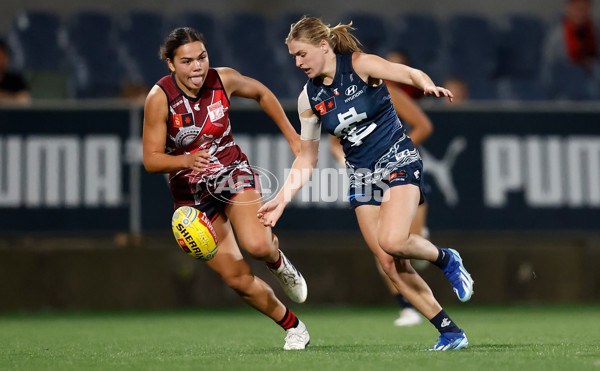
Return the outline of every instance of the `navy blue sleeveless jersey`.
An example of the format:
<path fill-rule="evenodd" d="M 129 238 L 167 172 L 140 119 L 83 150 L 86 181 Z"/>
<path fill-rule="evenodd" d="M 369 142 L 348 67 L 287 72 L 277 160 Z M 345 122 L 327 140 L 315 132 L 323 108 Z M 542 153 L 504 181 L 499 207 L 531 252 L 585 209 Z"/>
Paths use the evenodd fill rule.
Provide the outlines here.
<path fill-rule="evenodd" d="M 341 139 L 347 163 L 351 168 L 371 168 L 384 153 L 400 140 L 411 141 L 406 135 L 405 130 L 394 109 L 386 85 L 383 83 L 376 87 L 370 86 L 355 73 L 352 66 L 352 53 L 337 55 L 337 63 L 336 74 L 331 85 L 324 85 L 321 78 L 310 79 L 307 83 L 307 91 L 312 110 L 320 119 L 323 127 L 330 133 Z"/>
<path fill-rule="evenodd" d="M 341 139 L 348 169 L 349 183 L 349 197 L 351 205 L 355 207 L 365 204 L 379 205 L 387 188 L 405 184 L 414 184 L 420 188 L 422 197 L 422 162 L 418 152 L 405 130 L 396 113 L 386 86 L 383 82 L 378 86 L 370 86 L 355 73 L 352 66 L 352 53 L 337 55 L 336 74 L 331 85 L 325 85 L 321 78 L 309 79 L 306 85 L 307 93 L 313 112 L 320 118 L 321 124 L 328 132 Z"/>

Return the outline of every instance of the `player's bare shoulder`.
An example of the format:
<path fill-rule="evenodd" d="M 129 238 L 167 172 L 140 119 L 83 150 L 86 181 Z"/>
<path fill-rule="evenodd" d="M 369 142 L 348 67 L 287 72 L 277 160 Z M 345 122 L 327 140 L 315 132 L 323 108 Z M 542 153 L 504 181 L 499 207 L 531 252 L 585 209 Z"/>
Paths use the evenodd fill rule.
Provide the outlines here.
<path fill-rule="evenodd" d="M 144 106 L 145 116 L 150 117 L 154 119 L 165 119 L 168 115 L 168 99 L 166 94 L 164 90 L 156 83 L 151 89 L 146 98 Z"/>
<path fill-rule="evenodd" d="M 145 103 L 146 106 L 157 104 L 160 104 L 167 101 L 167 98 L 166 94 L 162 88 L 157 84 L 155 84 L 150 90 L 146 98 Z"/>
<path fill-rule="evenodd" d="M 240 74 L 238 71 L 230 67 L 215 67 L 214 69 L 216 70 L 221 77 L 222 78 L 225 76 L 229 76 L 233 74 Z"/>
<path fill-rule="evenodd" d="M 225 90 L 230 97 L 232 92 L 237 91 L 243 82 L 244 77 L 241 73 L 234 69 L 229 67 L 217 67 L 215 69 L 219 76 Z"/>
<path fill-rule="evenodd" d="M 372 78 L 377 75 L 377 71 L 381 68 L 385 68 L 384 64 L 385 60 L 377 55 L 360 52 L 355 52 L 352 56 L 352 65 L 353 69 L 359 76 L 363 81 L 367 82 Z"/>

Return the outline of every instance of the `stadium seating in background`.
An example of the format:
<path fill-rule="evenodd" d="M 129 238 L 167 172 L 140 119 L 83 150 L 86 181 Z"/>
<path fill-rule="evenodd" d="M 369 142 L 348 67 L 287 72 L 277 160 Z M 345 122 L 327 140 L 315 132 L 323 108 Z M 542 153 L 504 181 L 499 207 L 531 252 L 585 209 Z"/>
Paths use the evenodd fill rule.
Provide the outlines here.
<path fill-rule="evenodd" d="M 291 29 L 291 25 L 301 19 L 303 15 L 302 13 L 290 12 L 277 17 L 274 22 L 273 29 L 273 49 L 277 64 L 281 67 L 283 81 L 288 86 L 284 88 L 283 92 L 287 92 L 286 94 L 277 98 L 288 98 L 293 99 L 297 98 L 308 78 L 304 72 L 296 66 L 294 57 L 290 55 L 285 41 Z"/>
<path fill-rule="evenodd" d="M 118 53 L 116 31 L 116 24 L 112 16 L 107 13 L 91 11 L 85 11 L 73 15 L 67 22 L 67 30 L 68 48 L 74 71 L 75 98 L 109 98 L 119 96 L 121 83 L 126 73 L 121 65 Z"/>
<path fill-rule="evenodd" d="M 448 21 L 446 29 L 447 38 L 446 51 L 451 74 L 478 79 L 491 79 L 496 76 L 498 64 L 498 37 L 492 25 L 487 19 L 480 16 L 472 15 L 453 15 Z"/>
<path fill-rule="evenodd" d="M 409 13 L 403 13 L 397 15 L 391 19 L 390 26 L 390 39 L 389 43 L 390 51 L 393 50 L 403 51 L 408 58 L 411 66 L 427 72 L 434 80 L 438 81 L 446 77 L 443 68 L 441 61 L 442 38 L 440 23 L 436 18 L 429 14 Z"/>
<path fill-rule="evenodd" d="M 354 28 L 353 33 L 361 43 L 365 52 L 381 55 L 385 53 L 389 49 L 388 44 L 388 37 L 389 33 L 385 21 L 385 19 L 378 15 L 366 13 L 350 13 L 343 17 L 342 23 L 348 23 L 351 21 Z"/>
<path fill-rule="evenodd" d="M 235 13 L 219 16 L 208 12 L 182 11 L 171 16 L 145 11 L 132 11 L 118 17 L 111 13 L 96 11 L 82 11 L 63 19 L 59 14 L 47 11 L 24 11 L 16 16 L 7 34 L 8 43 L 12 50 L 12 67 L 23 72 L 28 77 L 34 97 L 108 98 L 122 96 L 123 86 L 151 86 L 169 71 L 157 54 L 168 32 L 176 27 L 189 26 L 201 31 L 206 38 L 211 67 L 229 66 L 264 83 L 281 99 L 295 99 L 308 78 L 297 67 L 284 42 L 292 24 L 304 15 L 297 12 L 284 13 L 272 19 L 258 13 Z M 469 98 L 475 100 L 505 99 L 526 101 L 551 99 L 574 100 L 600 99 L 600 84 L 581 68 L 558 62 L 551 65 L 544 62 L 543 47 L 546 35 L 546 25 L 542 19 L 533 14 L 510 14 L 494 20 L 473 14 L 456 14 L 443 21 L 428 13 L 404 13 L 384 16 L 353 11 L 347 13 L 333 24 L 353 22 L 354 32 L 363 45 L 364 51 L 384 56 L 391 51 L 402 51 L 409 59 L 409 65 L 423 70 L 439 84 L 454 76 L 464 80 L 469 88 Z"/>
<path fill-rule="evenodd" d="M 498 26 L 499 34 L 499 41 L 498 80 L 501 99 L 526 101 L 539 100 L 544 100 L 546 96 L 541 81 L 541 73 L 542 51 L 545 35 L 545 26 L 542 20 L 534 16 L 523 14 L 512 14 L 501 19 Z"/>
<path fill-rule="evenodd" d="M 166 36 L 164 24 L 166 20 L 163 16 L 157 13 L 142 11 L 132 11 L 125 14 L 118 22 L 118 38 L 121 42 L 121 55 L 124 61 L 128 74 L 133 77 L 134 81 L 140 78 L 148 86 L 152 86 L 162 77 L 169 73 L 165 62 L 159 59 L 159 50 Z M 139 73 L 139 77 L 135 75 Z"/>
<path fill-rule="evenodd" d="M 243 74 L 256 79 L 263 83 L 279 97 L 289 97 L 289 88 L 281 66 L 276 60 L 274 47 L 282 45 L 275 42 L 272 30 L 274 26 L 264 17 L 258 14 L 242 13 L 234 13 L 224 19 L 225 47 L 230 54 L 230 62 L 226 64 Z"/>
<path fill-rule="evenodd" d="M 469 95 L 468 100 L 495 100 L 499 98 L 499 93 L 497 81 L 495 79 L 475 76 L 463 76 L 462 78 L 466 83 L 468 87 Z"/>
<path fill-rule="evenodd" d="M 36 70 L 64 70 L 66 67 L 66 59 L 65 52 L 61 43 L 62 34 L 61 19 L 58 14 L 41 11 L 27 11 L 17 15 L 9 31 L 14 60 L 17 68 L 25 71 Z"/>
<path fill-rule="evenodd" d="M 390 23 L 389 30 L 390 35 L 388 44 L 390 51 L 394 50 L 401 51 L 409 58 L 410 65 L 427 72 L 435 81 L 441 81 L 447 77 L 441 58 L 442 46 L 442 35 L 439 21 L 431 15 L 427 14 L 409 13 L 402 13 L 392 18 Z"/>
<path fill-rule="evenodd" d="M 541 19 L 533 16 L 520 14 L 513 14 L 502 20 L 499 27 L 500 34 L 499 55 L 499 75 L 517 78 L 534 78 L 539 74 L 542 55 L 542 51 L 545 35 L 545 27 Z"/>
<path fill-rule="evenodd" d="M 490 21 L 482 16 L 460 14 L 450 17 L 445 29 L 446 38 L 444 59 L 449 67 L 448 73 L 452 76 L 457 76 L 465 80 L 469 87 L 470 99 L 477 100 L 497 99 L 498 95 L 497 81 L 498 65 L 498 35 Z"/>
<path fill-rule="evenodd" d="M 524 101 L 539 101 L 547 99 L 546 92 L 538 76 L 533 78 L 505 77 L 498 79 L 498 92 L 499 90 L 498 98 L 503 100 Z"/>
<path fill-rule="evenodd" d="M 220 66 L 224 64 L 222 41 L 220 37 L 221 31 L 220 25 L 213 15 L 203 12 L 186 11 L 184 12 L 180 12 L 169 18 L 167 24 L 168 26 L 166 32 L 169 32 L 175 28 L 184 27 L 191 27 L 202 33 L 206 39 L 207 49 L 211 66 L 216 67 Z"/>
<path fill-rule="evenodd" d="M 572 64 L 568 61 L 557 60 L 551 63 L 548 76 L 543 77 L 544 86 L 548 98 L 554 100 L 572 100 L 576 101 L 589 100 L 595 100 L 600 99 L 600 87 L 597 80 L 588 72 L 580 66 Z"/>
<path fill-rule="evenodd" d="M 279 48 L 283 48 L 287 55 L 287 48 L 284 43 L 291 29 L 291 25 L 296 22 L 300 20 L 305 14 L 298 12 L 287 12 L 280 15 L 275 18 L 273 26 L 274 42 L 274 46 Z"/>

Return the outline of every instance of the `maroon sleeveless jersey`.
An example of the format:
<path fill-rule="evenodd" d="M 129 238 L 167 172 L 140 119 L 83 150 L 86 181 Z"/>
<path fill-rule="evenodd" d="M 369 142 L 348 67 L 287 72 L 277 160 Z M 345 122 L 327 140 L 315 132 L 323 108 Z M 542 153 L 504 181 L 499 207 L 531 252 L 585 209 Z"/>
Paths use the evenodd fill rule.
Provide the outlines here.
<path fill-rule="evenodd" d="M 167 95 L 169 112 L 167 123 L 167 137 L 165 153 L 175 155 L 194 152 L 203 149 L 208 149 L 211 156 L 209 168 L 202 172 L 198 172 L 187 168 L 169 173 L 169 183 L 176 206 L 189 205 L 197 205 L 208 202 L 211 195 L 233 176 L 240 174 L 254 175 L 248 163 L 247 157 L 235 143 L 232 136 L 229 118 L 229 101 L 217 71 L 211 68 L 201 89 L 196 99 L 188 96 L 177 86 L 174 75 L 169 75 L 162 78 L 157 83 Z"/>

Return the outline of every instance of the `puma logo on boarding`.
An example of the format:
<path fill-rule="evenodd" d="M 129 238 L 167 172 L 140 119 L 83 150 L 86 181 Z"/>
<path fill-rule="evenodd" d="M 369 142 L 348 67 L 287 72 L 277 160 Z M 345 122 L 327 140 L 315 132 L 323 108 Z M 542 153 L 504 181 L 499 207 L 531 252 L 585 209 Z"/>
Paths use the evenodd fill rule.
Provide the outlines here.
<path fill-rule="evenodd" d="M 419 147 L 419 151 L 423 160 L 425 171 L 432 175 L 441 192 L 443 195 L 448 206 L 456 206 L 458 203 L 458 193 L 452 179 L 452 168 L 459 154 L 464 151 L 467 145 L 466 138 L 462 137 L 455 137 L 451 142 L 443 157 L 438 160 L 423 147 Z"/>

